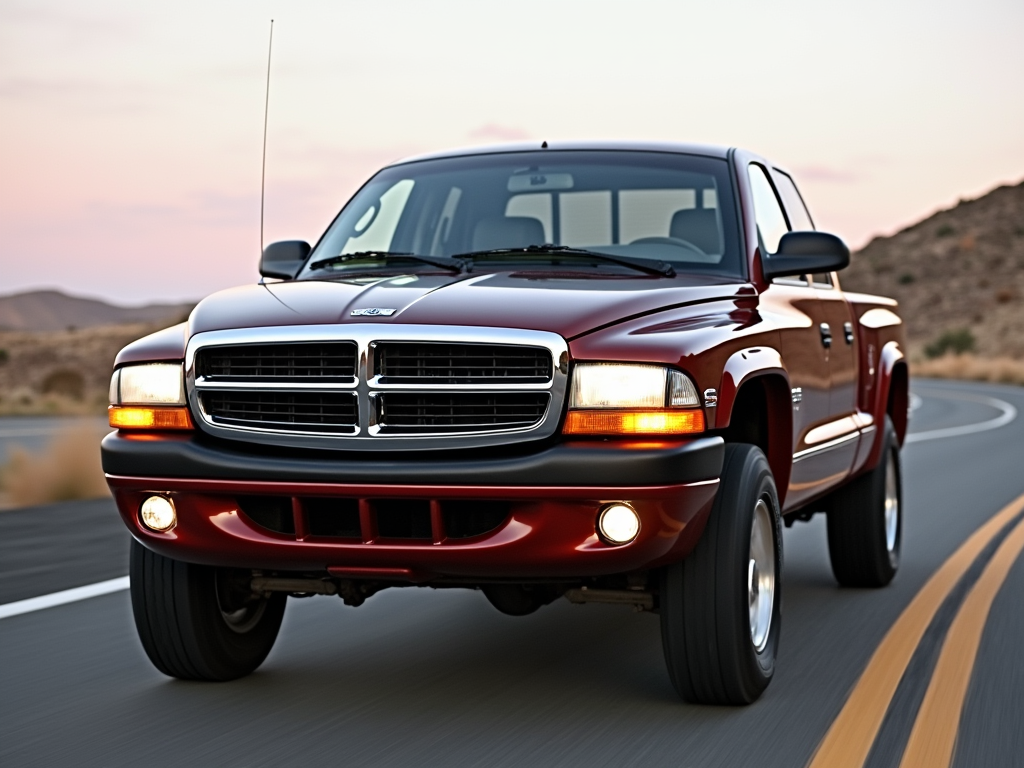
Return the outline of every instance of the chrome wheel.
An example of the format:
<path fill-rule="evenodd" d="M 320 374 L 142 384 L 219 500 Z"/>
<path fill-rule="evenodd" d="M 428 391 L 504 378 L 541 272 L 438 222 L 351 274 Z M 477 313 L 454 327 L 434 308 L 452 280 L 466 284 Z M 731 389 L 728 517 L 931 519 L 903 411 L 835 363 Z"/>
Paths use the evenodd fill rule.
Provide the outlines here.
<path fill-rule="evenodd" d="M 886 543 L 887 550 L 890 554 L 895 551 L 899 526 L 899 495 L 897 474 L 894 455 L 890 450 L 886 464 L 884 512 Z"/>
<path fill-rule="evenodd" d="M 775 544 L 771 511 L 764 499 L 759 499 L 754 510 L 751 532 L 747 579 L 748 593 L 750 637 L 755 649 L 759 653 L 764 650 L 769 638 L 774 602 L 776 574 Z"/>

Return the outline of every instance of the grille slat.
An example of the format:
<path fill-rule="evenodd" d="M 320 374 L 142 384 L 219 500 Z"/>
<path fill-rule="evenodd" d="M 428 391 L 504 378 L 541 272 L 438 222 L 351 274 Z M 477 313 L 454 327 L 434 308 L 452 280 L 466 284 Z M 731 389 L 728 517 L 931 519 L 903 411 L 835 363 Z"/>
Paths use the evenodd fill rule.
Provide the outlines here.
<path fill-rule="evenodd" d="M 321 431 L 349 433 L 353 432 L 358 422 L 356 397 L 354 393 L 346 392 L 291 392 L 211 391 L 201 393 L 201 402 L 204 410 L 214 422 L 231 425 L 270 428 L 282 428 L 299 431 Z"/>
<path fill-rule="evenodd" d="M 547 393 L 388 393 L 378 395 L 378 424 L 384 433 L 463 431 L 522 428 L 538 423 L 544 416 L 549 398 Z"/>
<path fill-rule="evenodd" d="M 545 383 L 552 379 L 552 362 L 550 353 L 544 348 L 484 344 L 381 342 L 375 348 L 375 373 L 382 384 L 476 384 L 488 382 L 498 382 L 506 384 Z"/>
<path fill-rule="evenodd" d="M 356 372 L 356 346 L 354 342 L 345 341 L 325 343 L 298 343 L 213 347 L 202 349 L 196 356 L 196 374 L 211 381 L 322 382 L 353 382 Z"/>

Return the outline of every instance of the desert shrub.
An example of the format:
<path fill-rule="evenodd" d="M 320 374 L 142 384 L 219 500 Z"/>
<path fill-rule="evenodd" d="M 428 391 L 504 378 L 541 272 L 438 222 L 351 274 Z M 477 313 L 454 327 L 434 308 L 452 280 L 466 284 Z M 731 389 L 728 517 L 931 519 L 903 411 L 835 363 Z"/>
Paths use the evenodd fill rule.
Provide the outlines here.
<path fill-rule="evenodd" d="M 80 400 L 84 397 L 85 385 L 84 377 L 77 371 L 70 369 L 58 369 L 48 374 L 43 380 L 40 386 L 40 391 L 44 394 L 52 394 L 61 395 L 76 400 Z"/>
<path fill-rule="evenodd" d="M 5 365 L 9 360 L 9 353 L 6 349 L 0 348 L 0 365 Z"/>
<path fill-rule="evenodd" d="M 103 497 L 109 494 L 101 467 L 99 444 L 103 432 L 94 425 L 90 424 L 71 428 L 55 436 L 40 455 L 16 446 L 10 452 L 7 464 L 0 468 L 0 485 L 10 502 L 17 506 L 28 506 L 52 502 Z"/>
<path fill-rule="evenodd" d="M 944 224 L 936 230 L 936 237 L 947 237 L 951 236 L 955 234 L 955 230 L 952 226 L 948 224 Z"/>
<path fill-rule="evenodd" d="M 944 332 L 938 339 L 925 347 L 924 351 L 926 356 L 932 359 L 941 357 L 949 353 L 960 355 L 974 350 L 976 342 L 974 335 L 967 327 Z"/>
<path fill-rule="evenodd" d="M 913 283 L 915 279 L 914 275 L 910 273 L 902 273 L 898 279 L 898 283 L 902 285 L 907 285 Z"/>

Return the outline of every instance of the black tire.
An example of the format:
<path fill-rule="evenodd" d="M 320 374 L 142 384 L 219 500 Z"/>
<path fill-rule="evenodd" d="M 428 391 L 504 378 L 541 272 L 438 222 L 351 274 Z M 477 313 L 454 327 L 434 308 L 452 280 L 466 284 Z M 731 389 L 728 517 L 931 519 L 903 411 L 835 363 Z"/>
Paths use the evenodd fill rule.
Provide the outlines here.
<path fill-rule="evenodd" d="M 684 561 L 662 568 L 659 600 L 663 646 L 669 675 L 678 694 L 689 703 L 743 706 L 756 700 L 770 683 L 774 673 L 780 631 L 782 552 L 781 518 L 775 482 L 764 453 L 756 445 L 732 444 L 726 446 L 721 482 L 706 527 L 695 549 Z M 751 576 L 758 574 L 751 567 L 751 543 L 755 538 L 763 557 L 757 558 L 774 577 L 771 591 L 763 590 L 756 633 L 751 615 L 752 598 L 757 605 L 758 591 L 750 588 Z"/>
<path fill-rule="evenodd" d="M 840 585 L 848 587 L 875 588 L 889 585 L 898 570 L 902 536 L 902 482 L 900 452 L 895 429 L 890 419 L 885 417 L 883 446 L 877 466 L 836 491 L 826 501 L 828 540 L 832 571 Z"/>
<path fill-rule="evenodd" d="M 143 647 L 154 666 L 168 676 L 188 680 L 225 681 L 239 678 L 252 672 L 263 662 L 274 644 L 283 618 L 286 595 L 278 592 L 269 598 L 253 598 L 247 587 L 251 574 L 185 563 L 155 554 L 133 539 L 130 560 L 130 588 L 135 622 Z"/>

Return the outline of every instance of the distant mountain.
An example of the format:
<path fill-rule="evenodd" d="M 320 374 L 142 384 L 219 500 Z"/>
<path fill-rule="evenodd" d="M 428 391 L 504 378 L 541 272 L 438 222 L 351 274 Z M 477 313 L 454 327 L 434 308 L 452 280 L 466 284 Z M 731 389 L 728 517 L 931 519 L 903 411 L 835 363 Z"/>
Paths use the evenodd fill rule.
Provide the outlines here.
<path fill-rule="evenodd" d="M 46 290 L 0 296 L 0 330 L 31 331 L 52 331 L 131 323 L 164 323 L 171 324 L 185 318 L 195 305 L 194 303 L 169 304 L 152 304 L 140 307 L 125 307 L 109 304 L 103 301 L 70 296 L 58 291 Z"/>
<path fill-rule="evenodd" d="M 977 353 L 984 357 L 1009 357 L 1024 360 L 1024 182 L 997 188 L 974 200 L 961 200 L 955 207 L 937 213 L 889 237 L 878 237 L 852 256 L 850 267 L 839 275 L 844 290 L 878 293 L 898 299 L 907 326 L 909 346 L 916 355 L 945 335 L 970 331 Z"/>

